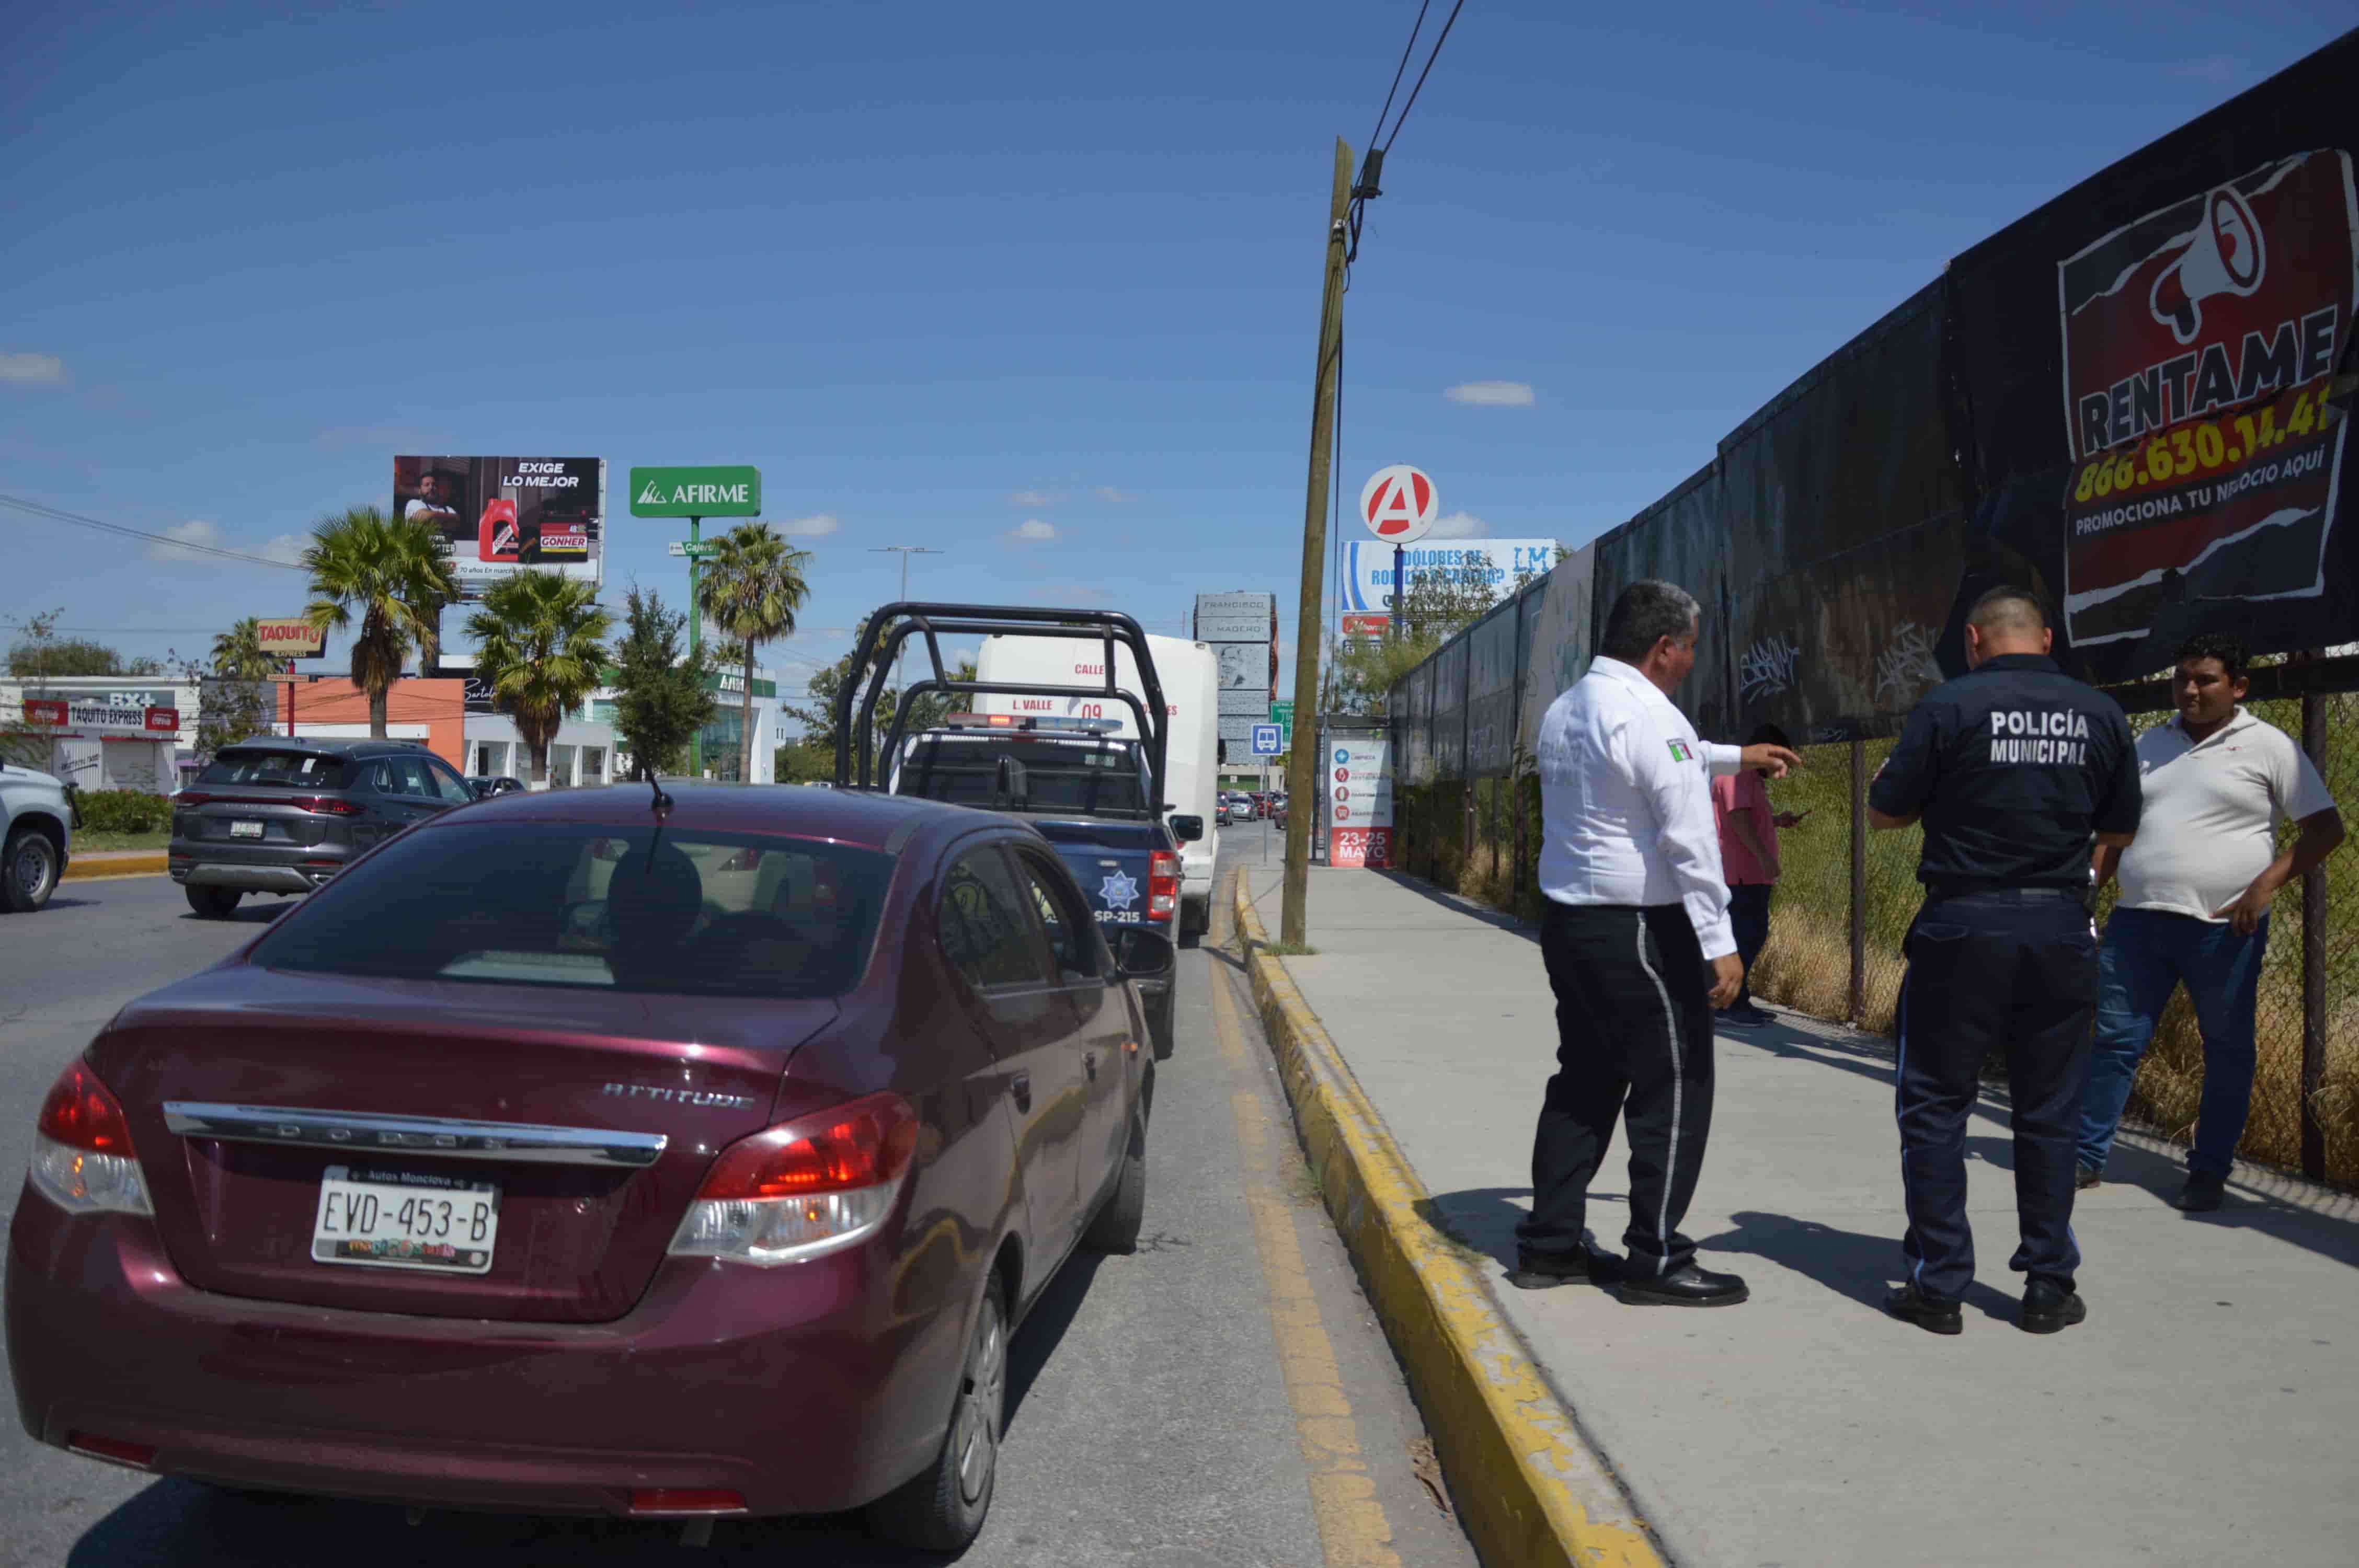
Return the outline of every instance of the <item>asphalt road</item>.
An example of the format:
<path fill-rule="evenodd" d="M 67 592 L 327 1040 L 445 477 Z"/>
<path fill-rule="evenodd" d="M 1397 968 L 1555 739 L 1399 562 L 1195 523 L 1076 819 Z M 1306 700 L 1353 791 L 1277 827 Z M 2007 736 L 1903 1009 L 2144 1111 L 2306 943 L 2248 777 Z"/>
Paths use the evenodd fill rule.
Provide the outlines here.
<path fill-rule="evenodd" d="M 1309 1568 L 1324 1563 L 1473 1568 L 1473 1551 L 1420 1473 L 1421 1424 L 1310 1186 L 1234 959 L 1212 942 L 1181 955 L 1177 1049 L 1160 1069 L 1149 1155 L 1148 1242 L 1129 1258 L 1076 1258 L 1014 1339 L 1009 1419 L 993 1515 L 963 1563 L 1053 1568 Z M 397 1507 L 321 1499 L 255 1500 L 124 1471 L 33 1444 L 14 1421 L 13 1391 L 0 1409 L 0 1563 L 11 1564 L 371 1564 L 664 1562 L 682 1552 L 677 1526 L 436 1512 L 411 1528 Z M 198 921 L 166 878 L 69 882 L 42 914 L 0 917 L 0 1200 L 13 1213 L 38 1103 L 57 1072 L 122 1003 L 227 954 L 286 903 L 244 908 L 234 925 Z M 723 1521 L 694 1562 L 877 1564 L 929 1562 L 874 1542 L 850 1519 Z M 1223 830 L 1223 866 L 1279 853 L 1265 824 Z M 1302 1367 L 1321 1365 L 1325 1346 L 1342 1394 L 1303 1387 Z"/>

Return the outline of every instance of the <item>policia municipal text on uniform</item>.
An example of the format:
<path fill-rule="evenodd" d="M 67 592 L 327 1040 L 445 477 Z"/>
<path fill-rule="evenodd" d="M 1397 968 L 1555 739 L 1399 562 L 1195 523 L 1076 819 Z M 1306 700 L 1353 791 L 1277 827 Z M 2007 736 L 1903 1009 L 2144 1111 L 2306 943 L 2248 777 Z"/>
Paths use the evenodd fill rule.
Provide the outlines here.
<path fill-rule="evenodd" d="M 1904 943 L 1908 964 L 1899 1006 L 1897 1097 L 1908 1227 L 1902 1248 L 1908 1277 L 1885 1302 L 1890 1314 L 1937 1334 L 1962 1333 L 1960 1303 L 1973 1277 L 1974 1255 L 1966 1213 L 1965 1131 L 1985 1058 L 2002 1052 L 2008 1077 L 2020 1242 L 2010 1267 L 2028 1276 L 2018 1323 L 2029 1332 L 2052 1333 L 2086 1317 L 2075 1280 L 2081 1259 L 2071 1227 L 2079 1104 L 2098 990 L 2098 940 L 2090 914 L 2092 845 L 2126 848 L 2139 825 L 2141 792 L 2132 731 L 2115 701 L 2063 674 L 2049 655 L 2053 638 L 2038 598 L 2022 589 L 1997 588 L 1974 602 L 1966 631 L 1968 674 L 1942 684 L 1919 703 L 1869 793 L 1870 824 L 1881 830 L 1924 823 L 1919 875 L 1927 895 Z"/>

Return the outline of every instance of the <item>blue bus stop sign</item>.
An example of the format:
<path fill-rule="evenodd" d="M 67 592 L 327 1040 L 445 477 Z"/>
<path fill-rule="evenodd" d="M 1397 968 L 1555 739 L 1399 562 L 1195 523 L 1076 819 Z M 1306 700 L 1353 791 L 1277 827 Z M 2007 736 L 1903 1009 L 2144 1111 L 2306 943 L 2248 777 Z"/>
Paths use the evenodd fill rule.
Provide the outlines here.
<path fill-rule="evenodd" d="M 1260 723 L 1251 727 L 1251 754 L 1257 756 L 1276 756 L 1282 753 L 1283 733 L 1280 726 L 1273 723 Z"/>

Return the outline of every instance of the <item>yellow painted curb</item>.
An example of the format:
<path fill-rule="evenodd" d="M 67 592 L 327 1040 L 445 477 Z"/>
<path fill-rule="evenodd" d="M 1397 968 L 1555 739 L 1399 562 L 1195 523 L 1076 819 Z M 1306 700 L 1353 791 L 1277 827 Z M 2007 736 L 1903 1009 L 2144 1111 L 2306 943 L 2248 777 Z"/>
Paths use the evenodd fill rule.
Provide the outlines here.
<path fill-rule="evenodd" d="M 1462 1523 L 1484 1563 L 1502 1568 L 1565 1564 L 1589 1568 L 1664 1568 L 1664 1559 L 1597 1453 L 1587 1443 L 1506 1319 L 1483 1275 L 1419 1211 L 1430 1195 L 1280 960 L 1263 952 L 1266 930 L 1239 876 L 1233 894 L 1247 970 L 1301 1139 L 1326 1205 L 1398 1357 L 1433 1441 Z"/>
<path fill-rule="evenodd" d="M 168 855 L 160 851 L 157 853 L 104 860 L 70 860 L 60 880 L 70 881 L 161 873 L 168 870 Z"/>

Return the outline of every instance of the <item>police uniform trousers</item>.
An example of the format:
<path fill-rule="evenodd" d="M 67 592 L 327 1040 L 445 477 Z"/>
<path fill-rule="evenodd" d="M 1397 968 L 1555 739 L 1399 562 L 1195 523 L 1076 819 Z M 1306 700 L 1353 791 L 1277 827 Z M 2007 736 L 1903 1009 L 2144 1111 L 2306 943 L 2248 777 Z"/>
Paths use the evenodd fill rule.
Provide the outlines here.
<path fill-rule="evenodd" d="M 1695 1244 L 1678 1231 L 1696 1185 L 1711 1119 L 1713 1087 L 1713 1027 L 1700 944 L 1684 906 L 1568 905 L 1549 902 L 1539 942 L 1556 1000 L 1559 1069 L 1548 1081 L 1532 1155 L 1533 1207 L 1516 1232 L 1522 1247 L 1535 1252 L 1569 1252 L 1582 1245 L 1589 1187 L 1609 1148 L 1617 1119 L 1625 1121 L 1629 1144 L 1629 1215 L 1624 1238 L 1633 1270 L 1659 1276 L 1691 1261 Z"/>
<path fill-rule="evenodd" d="M 1899 1007 L 1897 1104 L 1908 1221 L 1903 1254 L 1908 1272 L 1925 1295 L 1946 1302 L 1961 1300 L 1974 1274 L 1974 1255 L 1966 1210 L 1967 1130 L 1986 1057 L 2003 1054 L 2011 1098 L 2012 1160 L 2021 1238 L 2010 1268 L 2071 1288 L 2081 1258 L 2070 1225 L 2074 1192 L 2077 1111 L 2097 992 L 2097 946 L 2082 895 L 2071 889 L 2017 888 L 1929 896 L 1906 940 L 1908 968 Z"/>

